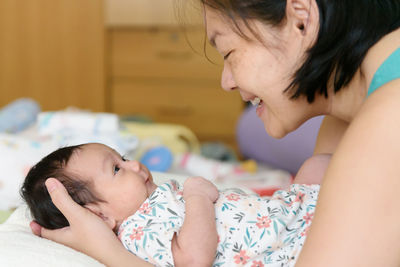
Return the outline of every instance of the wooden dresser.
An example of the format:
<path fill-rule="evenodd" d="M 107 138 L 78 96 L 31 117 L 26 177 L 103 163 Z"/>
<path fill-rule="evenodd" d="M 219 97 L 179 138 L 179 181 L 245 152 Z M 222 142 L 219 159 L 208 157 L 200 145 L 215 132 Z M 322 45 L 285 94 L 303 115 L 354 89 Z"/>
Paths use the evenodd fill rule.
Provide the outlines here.
<path fill-rule="evenodd" d="M 148 5 L 148 0 L 127 1 L 123 0 L 108 0 L 106 16 L 107 24 L 109 75 L 107 88 L 110 111 L 120 114 L 142 114 L 158 122 L 175 123 L 182 124 L 192 129 L 201 141 L 223 141 L 235 147 L 235 131 L 236 123 L 244 107 L 244 103 L 237 92 L 226 92 L 221 89 L 220 80 L 223 64 L 221 56 L 207 44 L 205 32 L 201 19 L 187 27 L 183 30 L 180 24 L 176 22 L 174 15 L 173 4 L 172 0 L 153 0 L 151 9 Z M 146 15 L 131 16 L 139 10 L 147 11 Z"/>
<path fill-rule="evenodd" d="M 109 29 L 109 60 L 110 64 L 108 89 L 110 102 L 110 111 L 120 114 L 141 114 L 149 117 L 157 122 L 166 122 L 183 124 L 193 130 L 201 141 L 224 141 L 234 145 L 234 136 L 236 122 L 243 108 L 243 102 L 237 93 L 227 93 L 220 88 L 220 77 L 222 64 L 220 60 L 213 64 L 207 60 L 202 51 L 195 52 L 189 45 L 202 44 L 204 39 L 204 30 L 200 28 L 193 28 L 184 33 L 179 28 L 165 27 L 113 28 Z M 210 51 L 209 58 L 221 58 Z"/>
<path fill-rule="evenodd" d="M 105 111 L 105 55 L 104 4 L 102 0 L 92 0 L 88 1 L 76 0 L 0 0 L 0 107 L 5 105 L 18 98 L 25 97 L 30 97 L 38 101 L 43 110 L 52 110 L 63 109 L 69 106 L 74 106 L 95 111 Z"/>

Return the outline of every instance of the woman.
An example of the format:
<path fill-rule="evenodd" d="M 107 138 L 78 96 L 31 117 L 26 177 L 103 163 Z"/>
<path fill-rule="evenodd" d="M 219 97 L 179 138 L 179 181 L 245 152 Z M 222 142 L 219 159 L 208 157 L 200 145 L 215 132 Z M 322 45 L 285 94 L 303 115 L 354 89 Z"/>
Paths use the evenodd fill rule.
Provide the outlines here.
<path fill-rule="evenodd" d="M 323 114 L 327 115 L 321 127 L 314 153 L 334 153 L 323 182 L 317 208 L 307 239 L 296 266 L 400 266 L 400 214 L 397 210 L 400 203 L 400 198 L 396 196 L 400 183 L 398 158 L 400 154 L 400 78 L 400 2 L 396 0 L 353 1 L 311 0 L 290 0 L 284 1 L 262 0 L 203 0 L 208 38 L 225 59 L 221 86 L 226 90 L 238 90 L 245 101 L 259 102 L 257 112 L 270 136 L 279 138 L 294 130 L 311 117 Z M 54 232 L 42 229 L 33 223 L 32 228 L 35 233 L 82 251 L 108 265 L 123 266 L 140 261 L 133 256 L 127 254 L 96 217 L 73 203 L 58 182 L 48 187 L 54 202 L 70 221 L 70 228 Z M 99 229 L 85 232 L 85 225 L 77 225 L 74 221 L 75 216 L 87 216 L 88 220 L 98 220 Z M 103 244 L 97 244 L 95 234 L 102 235 Z"/>

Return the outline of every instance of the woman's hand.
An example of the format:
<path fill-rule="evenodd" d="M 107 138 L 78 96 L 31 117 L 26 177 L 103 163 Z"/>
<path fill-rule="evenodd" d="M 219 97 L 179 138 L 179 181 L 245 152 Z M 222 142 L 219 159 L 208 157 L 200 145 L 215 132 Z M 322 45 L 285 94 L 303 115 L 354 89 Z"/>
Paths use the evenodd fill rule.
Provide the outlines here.
<path fill-rule="evenodd" d="M 122 255 L 125 256 L 125 251 L 130 254 L 126 250 L 113 232 L 102 219 L 93 213 L 74 202 L 68 194 L 65 188 L 57 179 L 49 178 L 45 183 L 48 191 L 55 206 L 62 212 L 69 222 L 70 226 L 61 229 L 53 230 L 49 230 L 41 227 L 35 222 L 31 222 L 30 226 L 34 234 L 56 242 L 63 244 L 88 255 L 107 265 L 112 266 L 117 262 L 115 258 Z"/>
<path fill-rule="evenodd" d="M 183 195 L 184 199 L 186 199 L 191 196 L 196 195 L 200 195 L 204 196 L 209 199 L 212 203 L 216 202 L 219 196 L 219 193 L 217 188 L 213 183 L 206 179 L 201 177 L 191 177 L 186 180 L 184 184 Z"/>

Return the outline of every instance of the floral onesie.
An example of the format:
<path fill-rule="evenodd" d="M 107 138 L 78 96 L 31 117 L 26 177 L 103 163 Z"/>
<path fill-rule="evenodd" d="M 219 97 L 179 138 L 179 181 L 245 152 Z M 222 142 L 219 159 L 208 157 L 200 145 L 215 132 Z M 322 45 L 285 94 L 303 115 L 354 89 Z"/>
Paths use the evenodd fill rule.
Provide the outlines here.
<path fill-rule="evenodd" d="M 216 223 L 218 235 L 218 245 L 213 266 L 247 266 L 251 267 L 264 266 L 294 266 L 305 240 L 313 216 L 319 190 L 319 185 L 305 185 L 293 184 L 288 191 L 277 191 L 272 197 L 262 197 L 247 194 L 239 189 L 228 189 L 220 192 L 219 200 L 215 203 Z M 171 240 L 176 232 L 179 236 L 179 231 L 183 224 L 185 213 L 185 206 L 182 194 L 182 189 L 176 181 L 172 180 L 159 186 L 141 206 L 136 213 L 124 220 L 119 229 L 118 236 L 125 248 L 139 257 L 158 266 L 173 266 L 174 264 L 171 248 Z"/>

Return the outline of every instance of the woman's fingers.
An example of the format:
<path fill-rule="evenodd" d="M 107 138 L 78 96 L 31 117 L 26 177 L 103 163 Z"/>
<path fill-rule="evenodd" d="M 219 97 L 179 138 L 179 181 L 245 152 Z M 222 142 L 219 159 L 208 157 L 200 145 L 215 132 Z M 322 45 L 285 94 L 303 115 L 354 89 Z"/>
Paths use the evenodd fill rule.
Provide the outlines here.
<path fill-rule="evenodd" d="M 41 229 L 41 237 L 45 238 L 52 241 L 63 244 L 69 246 L 71 246 L 72 236 L 71 238 L 70 227 L 68 226 L 63 228 L 54 230 L 50 230 L 43 227 Z"/>
<path fill-rule="evenodd" d="M 54 204 L 63 214 L 67 219 L 71 226 L 75 220 L 75 219 L 80 217 L 85 210 L 85 209 L 80 206 L 75 202 L 74 202 L 61 182 L 54 178 L 48 178 L 45 183 L 48 191 Z"/>
<path fill-rule="evenodd" d="M 35 220 L 30 223 L 30 227 L 34 235 L 41 237 L 60 243 L 64 244 L 68 244 L 69 243 L 68 236 L 68 231 L 69 227 L 66 227 L 61 229 L 53 230 L 49 230 L 39 225 Z"/>

